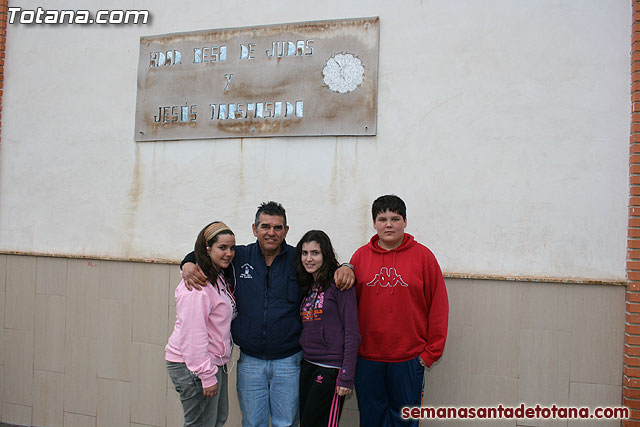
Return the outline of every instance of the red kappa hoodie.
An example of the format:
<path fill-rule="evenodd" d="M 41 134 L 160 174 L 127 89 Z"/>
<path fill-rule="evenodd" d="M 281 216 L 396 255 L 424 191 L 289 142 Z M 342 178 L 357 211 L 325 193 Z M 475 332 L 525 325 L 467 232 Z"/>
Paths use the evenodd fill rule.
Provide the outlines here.
<path fill-rule="evenodd" d="M 444 280 L 436 258 L 428 248 L 416 241 L 412 235 L 405 233 L 402 245 L 392 250 L 385 250 L 378 245 L 379 236 L 374 235 L 368 244 L 358 249 L 351 259 L 351 263 L 354 267 L 357 282 L 358 318 L 361 335 L 361 344 L 358 355 L 368 360 L 388 362 L 400 362 L 409 360 L 420 355 L 429 367 L 440 358 L 444 349 L 448 324 L 448 298 Z"/>

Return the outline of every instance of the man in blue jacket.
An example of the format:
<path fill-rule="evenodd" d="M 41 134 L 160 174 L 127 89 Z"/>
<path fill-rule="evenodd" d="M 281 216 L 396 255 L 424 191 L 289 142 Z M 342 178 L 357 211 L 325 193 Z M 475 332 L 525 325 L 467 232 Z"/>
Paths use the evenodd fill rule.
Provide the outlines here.
<path fill-rule="evenodd" d="M 295 248 L 284 242 L 288 231 L 285 209 L 279 203 L 272 201 L 259 205 L 252 228 L 258 242 L 244 246 L 238 245 L 233 263 L 236 278 L 235 295 L 239 315 L 232 323 L 232 337 L 241 350 L 237 373 L 237 390 L 242 416 L 242 427 L 268 427 L 270 419 L 273 427 L 297 426 L 300 364 L 302 356 L 298 341 L 301 330 L 299 307 L 301 295 L 295 272 Z M 206 278 L 189 253 L 182 263 L 183 275 L 187 283 L 197 288 L 204 285 Z M 347 280 L 353 282 L 354 278 L 350 269 L 346 267 L 342 271 L 351 276 Z"/>

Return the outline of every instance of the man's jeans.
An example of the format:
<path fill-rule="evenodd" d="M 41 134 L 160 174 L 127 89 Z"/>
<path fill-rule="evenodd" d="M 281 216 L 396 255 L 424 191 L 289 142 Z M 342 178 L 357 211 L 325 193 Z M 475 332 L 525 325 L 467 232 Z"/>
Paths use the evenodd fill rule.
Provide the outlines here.
<path fill-rule="evenodd" d="M 203 427 L 215 426 L 218 427 L 223 425 L 227 419 L 228 412 L 227 374 L 225 371 L 226 367 L 219 366 L 216 375 L 218 383 L 218 391 L 215 396 L 209 398 L 204 397 L 201 380 L 193 373 L 189 371 L 184 363 L 179 363 L 166 361 L 168 372 L 176 390 L 179 393 L 184 412 L 184 426 Z"/>
<path fill-rule="evenodd" d="M 300 364 L 302 357 L 302 351 L 289 357 L 273 360 L 264 360 L 241 353 L 237 367 L 237 390 L 242 416 L 242 427 L 268 427 L 270 418 L 272 427 L 280 427 L 297 426 L 298 420 L 298 411 Z"/>

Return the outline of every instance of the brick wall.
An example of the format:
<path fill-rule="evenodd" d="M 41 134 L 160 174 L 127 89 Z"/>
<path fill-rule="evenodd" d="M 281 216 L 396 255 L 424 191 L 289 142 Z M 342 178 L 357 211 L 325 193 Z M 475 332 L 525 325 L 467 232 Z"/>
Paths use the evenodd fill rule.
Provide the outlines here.
<path fill-rule="evenodd" d="M 626 297 L 626 314 L 624 360 L 623 397 L 623 404 L 630 409 L 630 419 L 622 423 L 626 426 L 640 426 L 640 0 L 633 0 L 633 16 L 631 60 L 631 83 L 632 119 L 630 141 L 630 186 L 627 269 L 628 283 Z"/>

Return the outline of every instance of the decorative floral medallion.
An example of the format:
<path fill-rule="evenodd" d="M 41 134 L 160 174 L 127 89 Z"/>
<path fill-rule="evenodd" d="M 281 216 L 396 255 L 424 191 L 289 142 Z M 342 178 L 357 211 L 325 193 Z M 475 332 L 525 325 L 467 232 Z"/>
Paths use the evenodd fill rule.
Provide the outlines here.
<path fill-rule="evenodd" d="M 349 53 L 338 53 L 331 57 L 326 63 L 323 69 L 324 81 L 331 90 L 338 93 L 347 93 L 353 91 L 362 83 L 364 74 L 364 68 L 361 63 L 360 59 Z"/>

